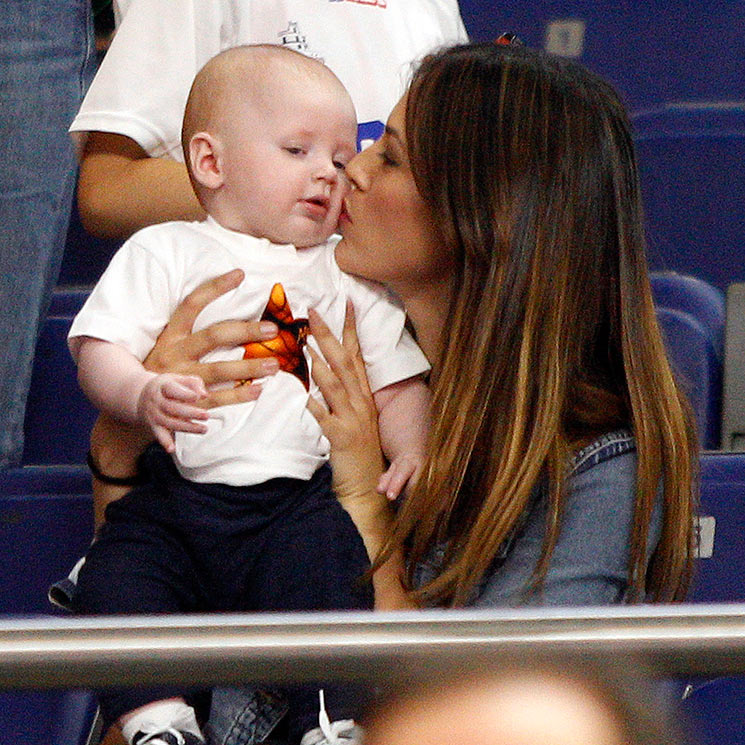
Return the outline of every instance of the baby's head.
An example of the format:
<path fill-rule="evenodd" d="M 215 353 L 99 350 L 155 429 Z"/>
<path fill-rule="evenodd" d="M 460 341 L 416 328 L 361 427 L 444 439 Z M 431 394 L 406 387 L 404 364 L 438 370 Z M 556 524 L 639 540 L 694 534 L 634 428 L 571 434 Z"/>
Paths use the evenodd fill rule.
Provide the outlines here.
<path fill-rule="evenodd" d="M 196 76 L 186 106 L 182 134 L 184 153 L 192 184 L 203 208 L 225 227 L 279 243 L 305 247 L 324 242 L 336 229 L 342 202 L 348 186 L 343 169 L 356 152 L 356 114 L 350 96 L 336 76 L 323 63 L 278 45 L 252 45 L 230 48 L 210 60 Z"/>

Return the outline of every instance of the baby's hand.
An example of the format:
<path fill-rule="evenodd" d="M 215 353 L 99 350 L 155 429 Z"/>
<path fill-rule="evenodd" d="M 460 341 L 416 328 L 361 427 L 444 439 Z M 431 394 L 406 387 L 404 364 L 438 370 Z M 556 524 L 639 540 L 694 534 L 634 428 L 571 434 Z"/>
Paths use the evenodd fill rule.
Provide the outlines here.
<path fill-rule="evenodd" d="M 424 462 L 424 455 L 420 453 L 407 453 L 394 458 L 386 472 L 382 474 L 377 486 L 378 493 L 383 494 L 390 500 L 395 500 L 404 488 L 407 494 L 417 481 Z"/>
<path fill-rule="evenodd" d="M 177 431 L 197 433 L 205 433 L 208 427 L 199 420 L 206 420 L 209 416 L 207 411 L 193 404 L 208 394 L 202 379 L 197 376 L 166 373 L 154 376 L 144 387 L 138 400 L 138 412 L 141 418 L 147 422 L 158 441 L 168 453 L 173 453 L 175 449 L 173 432 Z"/>

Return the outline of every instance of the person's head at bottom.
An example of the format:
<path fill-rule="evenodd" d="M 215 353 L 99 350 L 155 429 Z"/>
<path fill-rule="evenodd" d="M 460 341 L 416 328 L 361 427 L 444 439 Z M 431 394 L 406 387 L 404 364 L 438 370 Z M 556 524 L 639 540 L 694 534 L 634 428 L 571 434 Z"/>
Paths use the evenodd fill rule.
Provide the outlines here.
<path fill-rule="evenodd" d="M 389 697 L 372 713 L 366 723 L 366 745 L 588 745 L 673 745 L 682 743 L 673 720 L 671 708 L 663 703 L 661 694 L 653 689 L 644 675 L 632 676 L 614 666 L 572 668 L 568 666 L 528 664 L 508 667 L 498 672 L 464 675 L 441 679 Z"/>

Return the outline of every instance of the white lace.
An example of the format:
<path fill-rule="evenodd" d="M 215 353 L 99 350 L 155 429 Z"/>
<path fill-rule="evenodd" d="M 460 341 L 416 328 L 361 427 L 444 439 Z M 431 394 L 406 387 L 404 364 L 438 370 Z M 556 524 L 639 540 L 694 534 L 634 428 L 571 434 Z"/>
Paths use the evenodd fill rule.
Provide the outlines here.
<path fill-rule="evenodd" d="M 145 737 L 137 740 L 137 745 L 170 745 L 160 737 L 165 734 L 170 734 L 175 737 L 177 745 L 184 745 L 185 741 L 183 734 L 179 731 L 170 727 L 145 735 Z"/>
<path fill-rule="evenodd" d="M 340 738 L 341 732 L 347 732 L 352 730 L 354 726 L 354 720 L 342 720 L 330 722 L 325 706 L 324 692 L 322 688 L 319 692 L 319 726 L 328 745 L 343 745 L 350 742 L 350 738 Z"/>

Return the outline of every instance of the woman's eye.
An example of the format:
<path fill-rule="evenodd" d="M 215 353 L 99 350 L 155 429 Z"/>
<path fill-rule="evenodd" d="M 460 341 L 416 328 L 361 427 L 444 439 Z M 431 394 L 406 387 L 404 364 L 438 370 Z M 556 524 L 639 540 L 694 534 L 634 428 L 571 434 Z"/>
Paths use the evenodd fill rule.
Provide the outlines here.
<path fill-rule="evenodd" d="M 384 165 L 389 166 L 395 166 L 399 165 L 398 161 L 386 150 L 381 150 L 378 155 Z"/>

